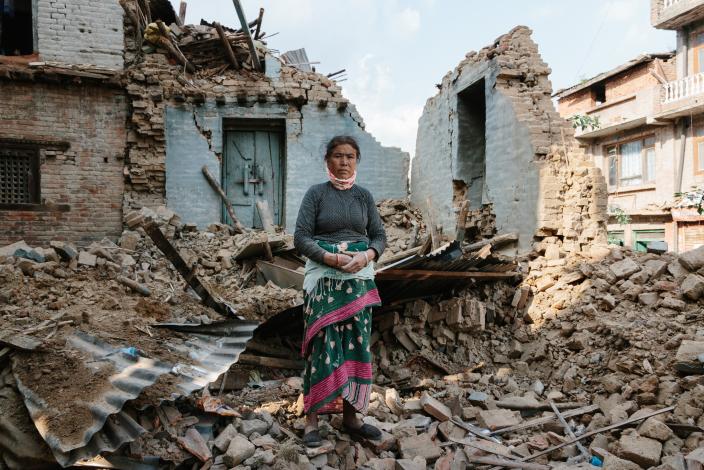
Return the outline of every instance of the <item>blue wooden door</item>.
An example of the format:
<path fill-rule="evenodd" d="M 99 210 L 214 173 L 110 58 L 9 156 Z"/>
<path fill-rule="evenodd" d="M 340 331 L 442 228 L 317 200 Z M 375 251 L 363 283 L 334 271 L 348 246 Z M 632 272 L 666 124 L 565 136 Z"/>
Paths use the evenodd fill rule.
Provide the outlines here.
<path fill-rule="evenodd" d="M 256 200 L 266 200 L 271 211 L 275 224 L 281 224 L 283 212 L 283 133 L 276 129 L 231 130 L 226 133 L 223 163 L 223 187 L 235 210 L 235 214 L 245 227 L 261 228 L 262 224 L 256 206 Z M 230 222 L 229 216 L 223 206 L 223 221 Z"/>

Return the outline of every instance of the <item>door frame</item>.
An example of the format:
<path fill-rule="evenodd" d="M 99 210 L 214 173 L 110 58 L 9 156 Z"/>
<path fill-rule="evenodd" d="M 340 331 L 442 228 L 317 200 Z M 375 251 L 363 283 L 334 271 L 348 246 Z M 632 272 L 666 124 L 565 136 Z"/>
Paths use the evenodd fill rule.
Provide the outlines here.
<path fill-rule="evenodd" d="M 225 164 L 227 157 L 226 152 L 228 132 L 239 131 L 247 131 L 254 132 L 258 131 L 269 132 L 277 132 L 281 137 L 281 159 L 280 163 L 281 181 L 281 186 L 280 215 L 278 223 L 283 226 L 286 219 L 286 184 L 287 162 L 287 151 L 286 118 L 223 118 L 222 127 L 222 156 L 220 164 L 221 168 L 221 187 L 225 190 Z M 221 210 L 221 221 L 224 221 L 225 208 L 223 202 Z M 275 208 L 270 208 L 273 212 Z"/>

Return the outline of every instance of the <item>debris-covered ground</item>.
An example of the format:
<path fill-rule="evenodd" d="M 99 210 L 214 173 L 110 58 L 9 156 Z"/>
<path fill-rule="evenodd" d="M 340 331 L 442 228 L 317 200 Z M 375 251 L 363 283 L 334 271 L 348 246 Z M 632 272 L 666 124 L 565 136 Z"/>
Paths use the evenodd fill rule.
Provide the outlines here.
<path fill-rule="evenodd" d="M 622 468 L 692 469 L 701 461 L 704 418 L 704 385 L 701 381 L 704 341 L 699 300 L 704 292 L 704 247 L 680 256 L 639 253 L 617 247 L 592 246 L 588 254 L 562 254 L 558 238 L 543 240 L 531 255 L 517 260 L 522 277 L 491 282 L 468 281 L 465 288 L 449 290 L 433 296 L 385 306 L 375 313 L 373 336 L 375 383 L 367 420 L 385 431 L 380 441 L 355 441 L 341 431 L 340 416 L 324 416 L 321 427 L 325 443 L 321 448 L 305 449 L 300 439 L 304 425 L 299 331 L 293 307 L 301 303 L 301 292 L 262 279 L 256 261 L 286 259 L 292 273 L 297 259 L 290 247 L 290 235 L 260 232 L 232 235 L 228 226 L 214 224 L 204 231 L 180 223 L 176 214 L 164 209 L 127 214 L 126 229 L 117 245 L 106 240 L 81 250 L 60 241 L 49 247 L 30 247 L 20 243 L 0 249 L 0 317 L 2 374 L 0 454 L 8 468 L 46 468 L 53 459 L 76 463 L 81 445 L 90 450 L 95 435 L 110 441 L 106 428 L 115 425 L 124 435 L 114 448 L 103 446 L 103 456 L 119 468 L 133 468 L 137 461 L 151 468 L 462 468 L 498 464 L 538 468 Z M 208 331 L 221 341 L 235 333 L 222 324 L 223 317 L 203 304 L 143 229 L 144 220 L 155 220 L 200 281 L 246 320 L 275 327 L 258 329 L 235 365 L 230 361 L 208 369 L 212 362 L 198 357 L 207 347 L 194 342 Z M 419 214 L 402 201 L 384 201 L 379 208 L 390 235 L 390 257 L 424 244 L 425 230 Z M 165 365 L 167 372 L 144 378 L 137 392 L 121 389 L 118 377 L 132 374 L 123 357 L 154 371 L 160 364 L 144 364 L 150 357 Z M 156 327 L 163 323 L 190 325 L 194 331 Z M 209 379 L 198 383 L 194 370 L 203 366 Z M 570 427 L 569 432 L 553 413 L 554 404 Z M 95 349 L 80 347 L 83 341 L 95 343 Z M 112 394 L 120 404 L 109 408 Z M 487 257 L 491 243 L 481 249 Z"/>

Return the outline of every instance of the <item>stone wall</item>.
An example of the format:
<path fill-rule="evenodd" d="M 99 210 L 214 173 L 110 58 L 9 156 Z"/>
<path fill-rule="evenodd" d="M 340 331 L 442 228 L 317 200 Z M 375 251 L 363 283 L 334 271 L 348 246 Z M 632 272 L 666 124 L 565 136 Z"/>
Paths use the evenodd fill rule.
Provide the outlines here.
<path fill-rule="evenodd" d="M 40 191 L 41 203 L 18 210 L 0 209 L 0 245 L 23 239 L 31 244 L 45 244 L 52 240 L 67 240 L 80 244 L 108 237 L 116 238 L 122 231 L 121 207 L 123 188 L 123 165 L 127 108 L 125 96 L 120 89 L 99 84 L 67 85 L 76 77 L 71 77 L 63 82 L 54 76 L 53 83 L 0 80 L 0 94 L 3 98 L 0 132 L 0 145 L 21 140 L 40 147 Z"/>
<path fill-rule="evenodd" d="M 143 56 L 140 62 L 129 67 L 127 91 L 131 99 L 132 113 L 128 137 L 128 151 L 125 208 L 129 209 L 166 204 L 181 215 L 183 222 L 192 222 L 201 226 L 221 221 L 221 204 L 199 170 L 207 164 L 214 177 L 220 180 L 223 151 L 223 123 L 227 118 L 278 119 L 285 121 L 285 159 L 283 220 L 289 231 L 293 228 L 301 200 L 309 186 L 326 180 L 323 164 L 324 146 L 331 137 L 338 134 L 353 135 L 360 144 L 362 156 L 359 168 L 358 184 L 368 187 L 377 198 L 406 198 L 408 191 L 408 154 L 396 148 L 384 147 L 365 131 L 362 119 L 334 82 L 319 74 L 304 72 L 284 65 L 267 53 L 265 58 L 266 74 L 228 69 L 205 77 L 206 71 L 191 79 L 182 77 L 182 67 L 172 64 L 166 55 L 158 51 Z M 219 50 L 218 58 L 224 65 L 224 58 Z"/>
<path fill-rule="evenodd" d="M 571 125 L 559 116 L 551 101 L 552 88 L 548 77 L 550 70 L 542 59 L 527 27 L 518 27 L 478 52 L 470 52 L 460 64 L 443 78 L 439 93 L 428 100 L 420 121 L 411 179 L 411 198 L 413 203 L 425 209 L 429 197 L 437 220 L 443 226 L 445 233 L 454 233 L 457 226 L 457 197 L 453 204 L 452 181 L 460 179 L 469 185 L 468 194 L 482 193 L 482 205 L 492 204 L 498 233 L 519 232 L 518 252 L 530 251 L 534 241 L 550 236 L 549 240 L 564 246 L 568 250 L 577 250 L 594 239 L 605 240 L 606 202 L 606 186 L 602 174 L 584 156 L 575 139 Z M 465 174 L 467 154 L 474 154 L 471 149 L 463 149 L 461 139 L 462 132 L 463 92 L 480 82 L 484 82 L 485 112 L 485 166 L 480 191 L 470 186 L 476 175 Z M 478 209 L 475 204 L 470 210 Z"/>

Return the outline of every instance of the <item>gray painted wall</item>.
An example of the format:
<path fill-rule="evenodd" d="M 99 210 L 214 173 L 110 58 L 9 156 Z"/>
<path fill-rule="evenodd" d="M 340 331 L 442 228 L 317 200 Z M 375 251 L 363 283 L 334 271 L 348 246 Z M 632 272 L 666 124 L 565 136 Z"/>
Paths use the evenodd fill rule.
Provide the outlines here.
<path fill-rule="evenodd" d="M 37 33 L 36 47 L 42 60 L 73 64 L 86 64 L 117 69 L 123 68 L 124 39 L 123 24 L 123 11 L 117 0 L 37 0 Z"/>
<path fill-rule="evenodd" d="M 420 120 L 411 178 L 411 201 L 424 209 L 426 198 L 431 195 L 436 218 L 443 227 L 445 233 L 453 233 L 456 229 L 456 215 L 452 206 L 452 179 L 468 179 L 473 167 L 465 158 L 460 150 L 461 123 L 458 117 L 458 94 L 482 78 L 485 82 L 486 114 L 486 161 L 483 203 L 493 203 L 498 233 L 517 231 L 520 235 L 518 249 L 522 251 L 529 250 L 537 224 L 538 189 L 540 164 L 534 161 L 534 151 L 528 128 L 518 120 L 510 98 L 504 95 L 501 89 L 495 86 L 496 72 L 491 62 L 471 63 L 452 72 L 451 85 L 442 89 L 435 97 L 429 99 Z"/>
<path fill-rule="evenodd" d="M 168 206 L 179 214 L 184 222 L 196 223 L 201 227 L 221 220 L 221 204 L 201 174 L 201 167 L 206 163 L 216 178 L 220 178 L 220 159 L 223 147 L 223 120 L 229 118 L 286 119 L 286 173 L 284 177 L 284 210 L 285 226 L 290 232 L 294 228 L 299 206 L 305 191 L 312 185 L 327 180 L 323 165 L 324 146 L 333 135 L 348 134 L 358 139 L 362 156 L 358 173 L 358 183 L 371 191 L 376 199 L 391 198 L 406 198 L 408 191 L 408 176 L 409 155 L 396 148 L 383 147 L 367 132 L 360 127 L 355 109 L 351 107 L 341 112 L 335 107 L 321 108 L 315 105 L 305 105 L 300 109 L 276 103 L 256 103 L 250 107 L 240 106 L 235 103 L 218 104 L 209 100 L 201 106 L 186 105 L 178 107 L 166 107 L 166 197 Z"/>

